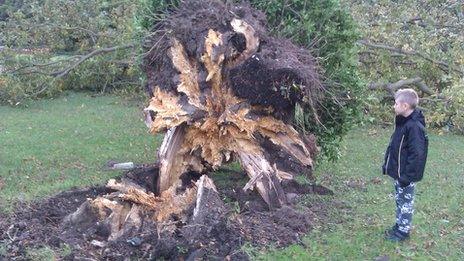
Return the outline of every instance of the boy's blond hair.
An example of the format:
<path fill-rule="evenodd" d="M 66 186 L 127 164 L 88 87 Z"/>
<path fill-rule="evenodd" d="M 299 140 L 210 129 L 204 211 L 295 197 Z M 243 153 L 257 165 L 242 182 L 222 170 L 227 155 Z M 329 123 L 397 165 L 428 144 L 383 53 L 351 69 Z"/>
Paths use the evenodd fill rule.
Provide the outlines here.
<path fill-rule="evenodd" d="M 405 103 L 409 105 L 412 109 L 414 109 L 418 106 L 419 100 L 419 98 L 417 92 L 414 90 L 409 88 L 407 89 L 402 89 L 398 90 L 395 94 L 395 100 L 400 103 Z"/>

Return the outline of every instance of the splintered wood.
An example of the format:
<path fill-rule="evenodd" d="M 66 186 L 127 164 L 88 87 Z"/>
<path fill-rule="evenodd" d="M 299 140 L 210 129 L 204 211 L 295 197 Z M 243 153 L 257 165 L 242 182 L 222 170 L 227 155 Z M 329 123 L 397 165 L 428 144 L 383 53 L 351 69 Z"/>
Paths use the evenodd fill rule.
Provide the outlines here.
<path fill-rule="evenodd" d="M 196 201 L 203 196 L 197 194 L 197 190 L 204 191 L 203 184 L 212 184 L 208 177 L 202 176 L 200 181 L 180 192 L 177 190 L 182 187 L 180 181 L 177 182 L 158 196 L 156 196 L 151 192 L 127 179 L 122 179 L 121 181 L 109 180 L 106 186 L 115 192 L 113 192 L 93 199 L 88 199 L 74 212 L 66 217 L 63 221 L 63 225 L 74 227 L 78 229 L 86 230 L 86 226 L 94 226 L 96 223 L 107 228 L 108 234 L 106 240 L 113 241 L 140 229 L 144 220 L 148 219 L 149 222 L 155 222 L 160 225 L 168 221 L 174 215 L 188 215 L 188 209 L 195 205 Z"/>
<path fill-rule="evenodd" d="M 234 95 L 226 72 L 250 59 L 257 59 L 254 55 L 259 46 L 259 40 L 253 28 L 243 20 L 233 19 L 230 24 L 235 33 L 243 36 L 246 41 L 245 49 L 239 53 L 236 49 L 230 52 L 229 36 L 210 29 L 204 41 L 204 53 L 195 57 L 189 57 L 183 45 L 176 39 L 171 39 L 171 46 L 168 54 L 178 74 L 178 84 L 175 91 L 155 86 L 149 105 L 145 109 L 148 127 L 153 134 L 167 131 L 159 151 L 160 171 L 158 182 L 158 193 L 169 191 L 183 173 L 190 171 L 203 172 L 217 168 L 232 159 L 238 159 L 250 179 L 244 189 L 256 189 L 271 208 L 286 205 L 286 197 L 280 183 L 283 179 L 291 179 L 303 168 L 311 169 L 313 165 L 314 150 L 306 139 L 291 126 L 273 116 L 274 107 L 270 106 L 252 104 L 247 101 Z M 206 78 L 207 88 L 200 86 L 200 67 L 206 70 Z M 272 146 L 262 146 L 269 140 Z M 285 159 L 287 164 L 282 164 L 279 159 Z M 149 199 L 145 204 L 153 204 Z M 125 197 L 136 202 L 135 193 L 134 199 Z"/>

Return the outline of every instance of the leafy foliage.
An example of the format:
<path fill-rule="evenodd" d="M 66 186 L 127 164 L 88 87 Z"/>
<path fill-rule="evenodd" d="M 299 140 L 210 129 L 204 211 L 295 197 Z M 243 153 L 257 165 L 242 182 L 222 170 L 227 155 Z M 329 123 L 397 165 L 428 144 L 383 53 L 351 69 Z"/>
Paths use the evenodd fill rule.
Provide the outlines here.
<path fill-rule="evenodd" d="M 314 113 L 310 108 L 296 108 L 296 122 L 302 130 L 316 134 L 322 147 L 323 156 L 333 160 L 339 157 L 338 147 L 342 137 L 357 120 L 359 116 L 360 103 L 359 98 L 362 88 L 362 81 L 357 71 L 357 50 L 355 44 L 360 35 L 353 20 L 347 10 L 342 6 L 338 0 L 313 0 L 309 1 L 301 0 L 280 1 L 276 0 L 251 0 L 252 5 L 266 12 L 270 27 L 275 35 L 288 38 L 298 44 L 311 50 L 313 54 L 318 60 L 324 79 L 324 85 L 327 89 L 325 97 L 319 101 L 321 110 L 317 111 L 318 120 L 313 117 Z"/>
<path fill-rule="evenodd" d="M 430 115 L 429 120 L 433 126 L 442 128 L 442 132 L 452 131 L 460 134 L 464 134 L 464 78 L 461 78 L 459 82 L 453 83 L 441 93 L 446 97 L 442 100 L 435 101 L 431 101 L 427 104 L 430 109 Z"/>
<path fill-rule="evenodd" d="M 1 59 L 0 66 L 0 103 L 18 104 L 25 99 L 31 98 L 51 96 L 68 89 L 79 90 L 83 89 L 102 92 L 114 89 L 125 89 L 140 85 L 140 74 L 138 68 L 136 50 L 130 46 L 109 52 L 105 55 L 93 55 L 87 58 L 85 57 L 92 52 L 104 48 L 127 45 L 137 40 L 133 22 L 133 15 L 138 5 L 129 1 L 121 1 L 115 4 L 110 1 L 99 0 L 97 1 L 89 0 L 71 1 L 59 0 L 33 0 L 23 4 L 4 9 L 7 18 L 0 23 L 0 38 L 5 46 L 0 52 Z M 73 67 L 81 60 L 86 60 Z"/>
<path fill-rule="evenodd" d="M 8 19 L 9 18 L 9 14 L 15 10 L 19 9 L 24 3 L 24 0 L 0 0 L 0 21 L 4 21 Z"/>
<path fill-rule="evenodd" d="M 147 33 L 156 22 L 160 21 L 168 15 L 170 11 L 175 8 L 180 4 L 181 0 L 140 0 L 139 8 L 136 13 L 136 25 L 139 29 L 141 31 L 145 30 Z"/>
<path fill-rule="evenodd" d="M 101 92 L 117 89 L 130 89 L 134 86 L 140 87 L 143 82 L 143 75 L 138 67 L 143 39 L 150 30 L 152 25 L 166 16 L 170 10 L 179 4 L 180 0 L 159 0 L 121 1 L 114 5 L 111 1 L 99 0 L 95 1 L 87 0 L 74 1 L 56 0 L 34 0 L 7 11 L 8 18 L 1 25 L 2 31 L 1 36 L 6 47 L 0 54 L 5 61 L 2 65 L 6 72 L 0 77 L 0 103 L 16 104 L 26 98 L 50 96 L 67 89 L 97 91 Z M 310 108 L 297 108 L 295 123 L 304 131 L 316 134 L 322 147 L 324 155 L 332 159 L 338 158 L 338 143 L 358 116 L 359 102 L 358 98 L 361 88 L 361 82 L 356 69 L 356 51 L 354 45 L 359 36 L 354 22 L 338 0 L 311 0 L 273 1 L 253 0 L 250 4 L 266 12 L 269 22 L 269 27 L 276 36 L 289 38 L 294 42 L 313 51 L 324 77 L 324 85 L 327 89 L 325 97 L 320 102 L 320 110 L 314 111 Z M 134 47 L 116 51 L 106 55 L 100 55 L 91 57 L 72 69 L 66 77 L 56 77 L 56 73 L 70 66 L 87 54 L 100 48 L 123 45 L 133 43 Z"/>
<path fill-rule="evenodd" d="M 364 38 L 367 42 L 392 48 L 372 48 L 368 46 L 363 46 L 360 53 L 360 70 L 364 77 L 372 82 L 388 82 L 392 83 L 402 79 L 420 77 L 432 91 L 432 95 L 420 92 L 421 99 L 420 106 L 425 110 L 427 120 L 431 126 L 438 127 L 445 131 L 454 130 L 462 133 L 463 126 L 460 117 L 462 109 L 458 105 L 464 96 L 460 90 L 464 73 L 464 36 L 462 32 L 464 28 L 464 7 L 460 1 L 375 1 L 365 0 L 359 1 L 343 0 L 350 8 L 351 12 L 359 24 Z M 381 90 L 366 94 L 365 106 L 367 113 L 367 120 L 372 122 L 385 121 L 391 122 L 393 113 L 391 108 L 392 98 L 387 96 L 385 91 Z M 418 89 L 415 85 L 406 87 Z"/>

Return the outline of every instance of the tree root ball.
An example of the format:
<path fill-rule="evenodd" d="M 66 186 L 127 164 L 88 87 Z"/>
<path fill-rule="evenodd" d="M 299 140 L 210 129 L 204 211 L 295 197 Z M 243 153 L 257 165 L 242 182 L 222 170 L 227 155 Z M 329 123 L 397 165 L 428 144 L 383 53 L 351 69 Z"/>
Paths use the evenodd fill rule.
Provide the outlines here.
<path fill-rule="evenodd" d="M 265 15 L 246 4 L 235 4 L 212 0 L 187 0 L 162 21 L 154 25 L 153 32 L 145 43 L 147 51 L 144 60 L 144 69 L 148 78 L 147 89 L 151 98 L 149 104 L 145 109 L 147 125 L 152 133 L 166 133 L 159 151 L 160 171 L 158 182 L 158 194 L 170 188 L 184 172 L 207 173 L 232 160 L 238 160 L 250 179 L 244 190 L 257 190 L 271 209 L 287 204 L 287 198 L 281 186 L 281 181 L 292 179 L 297 175 L 311 176 L 315 158 L 318 152 L 315 135 L 300 133 L 293 127 L 294 108 L 297 104 L 315 106 L 323 93 L 316 64 L 309 51 L 298 47 L 287 40 L 275 38 L 267 33 Z"/>

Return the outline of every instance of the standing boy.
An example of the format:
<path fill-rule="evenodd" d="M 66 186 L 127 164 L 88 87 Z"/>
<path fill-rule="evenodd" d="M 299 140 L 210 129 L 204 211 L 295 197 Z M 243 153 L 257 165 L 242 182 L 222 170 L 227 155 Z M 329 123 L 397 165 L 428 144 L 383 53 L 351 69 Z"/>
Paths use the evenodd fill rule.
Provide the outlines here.
<path fill-rule="evenodd" d="M 419 100 L 417 93 L 411 89 L 403 89 L 397 91 L 395 95 L 395 103 L 394 108 L 396 116 L 395 121 L 395 130 L 391 137 L 388 147 L 385 154 L 385 160 L 382 168 L 383 174 L 387 174 L 394 179 L 396 206 L 396 224 L 390 229 L 386 231 L 386 240 L 397 242 L 408 239 L 411 227 L 414 199 L 414 190 L 417 182 L 421 180 L 423 176 L 427 156 L 428 146 L 428 139 L 425 128 L 425 121 L 422 112 L 416 108 L 418 104 Z"/>

